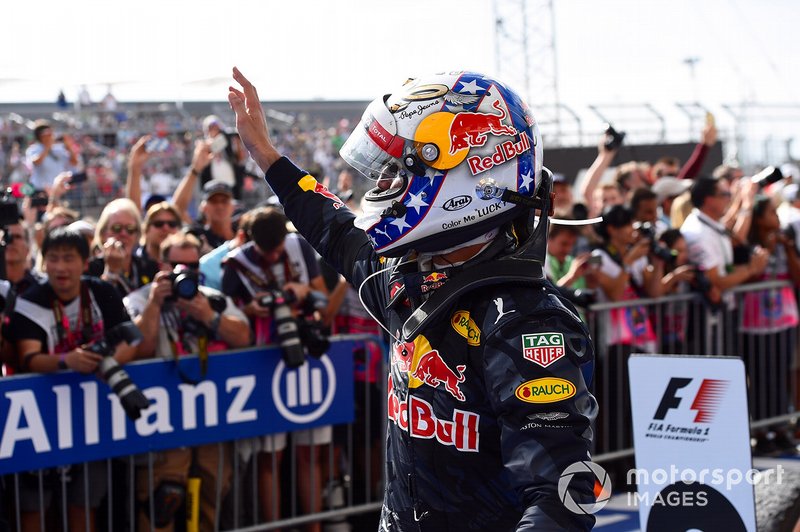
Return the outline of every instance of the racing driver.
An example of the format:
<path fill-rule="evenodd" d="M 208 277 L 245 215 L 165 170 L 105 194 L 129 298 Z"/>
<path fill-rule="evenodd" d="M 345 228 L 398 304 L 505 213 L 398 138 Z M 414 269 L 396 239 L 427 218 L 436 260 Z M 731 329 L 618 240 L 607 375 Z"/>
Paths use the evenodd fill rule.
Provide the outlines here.
<path fill-rule="evenodd" d="M 229 96 L 241 138 L 298 230 L 358 291 L 365 306 L 392 338 L 391 366 L 388 378 L 388 428 L 386 446 L 386 488 L 379 530 L 429 530 L 589 530 L 595 517 L 569 508 L 561 500 L 567 495 L 578 504 L 594 502 L 593 479 L 575 475 L 564 494 L 558 482 L 566 467 L 589 458 L 597 402 L 587 389 L 594 353 L 589 333 L 573 308 L 542 275 L 552 183 L 549 172 L 542 167 L 542 142 L 534 118 L 519 96 L 500 81 L 472 72 L 451 72 L 407 81 L 402 87 L 374 100 L 341 150 L 342 158 L 376 185 L 364 197 L 362 214 L 353 215 L 341 200 L 275 150 L 256 89 L 235 67 L 232 75 L 241 88 L 230 87 Z"/>

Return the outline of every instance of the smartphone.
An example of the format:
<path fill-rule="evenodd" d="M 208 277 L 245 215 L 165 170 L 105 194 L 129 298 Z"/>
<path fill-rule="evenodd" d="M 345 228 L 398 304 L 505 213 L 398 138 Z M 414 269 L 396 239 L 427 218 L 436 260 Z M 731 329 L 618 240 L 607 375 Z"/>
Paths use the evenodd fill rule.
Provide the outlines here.
<path fill-rule="evenodd" d="M 593 254 L 588 258 L 587 263 L 588 265 L 593 266 L 598 266 L 602 264 L 602 257 L 599 255 L 595 255 Z"/>
<path fill-rule="evenodd" d="M 705 119 L 706 124 L 710 126 L 715 126 L 715 118 L 712 112 L 706 112 Z"/>
<path fill-rule="evenodd" d="M 146 143 L 145 148 L 148 153 L 157 152 L 162 152 L 166 151 L 169 145 L 169 141 L 165 138 L 155 137 L 155 136 Z"/>
<path fill-rule="evenodd" d="M 83 171 L 79 172 L 73 172 L 69 182 L 71 184 L 78 184 L 86 181 L 87 179 L 87 175 L 86 171 Z"/>

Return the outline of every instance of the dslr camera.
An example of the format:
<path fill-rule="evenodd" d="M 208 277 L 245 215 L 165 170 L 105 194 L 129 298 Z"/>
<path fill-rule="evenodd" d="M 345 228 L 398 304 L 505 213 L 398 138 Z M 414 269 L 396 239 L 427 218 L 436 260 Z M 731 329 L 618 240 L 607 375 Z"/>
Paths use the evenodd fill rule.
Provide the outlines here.
<path fill-rule="evenodd" d="M 616 131 L 611 125 L 607 123 L 604 130 L 605 138 L 604 144 L 604 148 L 609 151 L 617 150 L 622 146 L 626 133 Z"/>
<path fill-rule="evenodd" d="M 149 401 L 130 378 L 127 373 L 112 356 L 118 345 L 124 341 L 133 346 L 138 345 L 142 339 L 142 334 L 132 322 L 128 321 L 117 325 L 106 331 L 102 339 L 85 346 L 86 350 L 99 354 L 104 357 L 99 365 L 99 373 L 101 377 L 118 397 L 123 408 L 128 416 L 133 420 L 139 419 L 142 410 L 151 406 Z"/>
<path fill-rule="evenodd" d="M 674 260 L 675 256 L 672 250 L 669 248 L 660 244 L 656 238 L 655 226 L 650 222 L 637 222 L 633 224 L 634 229 L 639 233 L 641 237 L 649 240 L 650 244 L 650 253 L 656 257 L 668 263 Z"/>
<path fill-rule="evenodd" d="M 173 270 L 169 277 L 172 284 L 172 300 L 179 298 L 190 300 L 196 296 L 199 290 L 200 282 L 199 273 L 195 270 L 186 265 L 178 264 Z"/>
<path fill-rule="evenodd" d="M 16 199 L 12 194 L 10 189 L 6 189 L 0 196 L 0 227 L 6 227 L 18 223 L 21 217 L 19 207 Z"/>
<path fill-rule="evenodd" d="M 311 291 L 301 307 L 301 319 L 295 319 L 292 312 L 291 305 L 297 301 L 296 295 L 291 291 L 285 291 L 274 289 L 269 291 L 258 299 L 259 305 L 270 309 L 275 323 L 279 344 L 283 352 L 284 363 L 290 368 L 299 367 L 304 363 L 306 349 L 310 355 L 318 358 L 331 346 L 328 339 L 329 331 L 319 320 L 315 320 L 313 316 L 314 311 L 319 310 L 327 306 L 327 298 L 319 292 Z"/>

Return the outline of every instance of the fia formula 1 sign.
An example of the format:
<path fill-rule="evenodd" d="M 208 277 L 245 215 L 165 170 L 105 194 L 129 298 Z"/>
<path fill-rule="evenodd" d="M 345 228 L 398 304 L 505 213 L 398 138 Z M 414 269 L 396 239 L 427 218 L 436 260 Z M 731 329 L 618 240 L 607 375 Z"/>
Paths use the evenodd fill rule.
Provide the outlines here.
<path fill-rule="evenodd" d="M 629 368 L 636 469 L 628 473 L 628 482 L 636 481 L 641 527 L 643 531 L 677 530 L 703 530 L 756 531 L 753 481 L 755 472 L 752 468 L 744 366 L 741 359 L 733 357 L 644 355 L 633 355 L 629 361 Z"/>

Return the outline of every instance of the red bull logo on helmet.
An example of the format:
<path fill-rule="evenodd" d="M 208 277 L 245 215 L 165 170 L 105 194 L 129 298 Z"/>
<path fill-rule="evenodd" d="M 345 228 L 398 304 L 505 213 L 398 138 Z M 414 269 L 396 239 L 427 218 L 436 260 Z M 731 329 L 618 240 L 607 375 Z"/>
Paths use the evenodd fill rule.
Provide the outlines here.
<path fill-rule="evenodd" d="M 465 401 L 465 397 L 459 385 L 465 380 L 464 373 L 466 365 L 457 365 L 454 370 L 444 361 L 438 350 L 433 349 L 424 335 L 420 335 L 412 342 L 398 343 L 393 350 L 392 363 L 397 369 L 408 373 L 408 388 L 417 388 L 425 384 L 436 388 L 442 385 L 447 392 L 459 401 Z"/>
<path fill-rule="evenodd" d="M 487 134 L 515 136 L 518 132 L 514 127 L 505 125 L 501 122 L 507 117 L 507 112 L 502 107 L 499 101 L 494 101 L 493 106 L 500 114 L 495 114 L 475 112 L 462 112 L 457 114 L 450 127 L 449 135 L 450 145 L 449 154 L 454 154 L 459 151 L 473 147 L 483 146 L 487 140 Z"/>
<path fill-rule="evenodd" d="M 305 192 L 313 192 L 321 195 L 331 200 L 335 209 L 338 209 L 344 205 L 341 199 L 331 192 L 323 185 L 316 181 L 316 179 L 310 175 L 306 175 L 298 181 L 298 186 Z"/>

